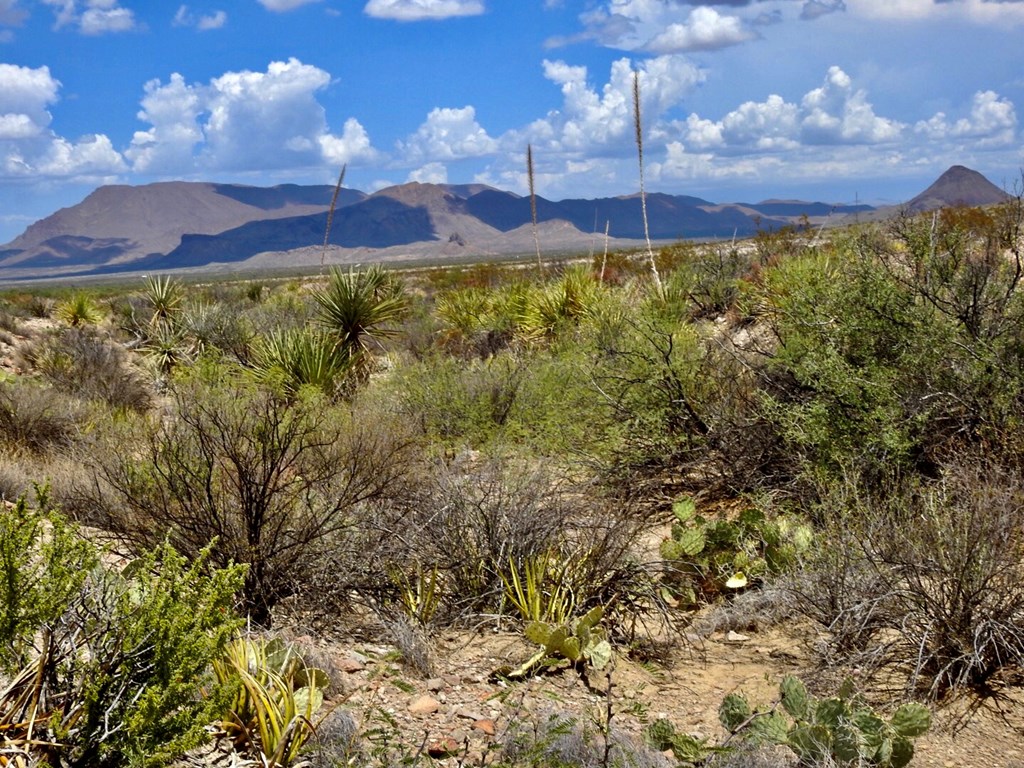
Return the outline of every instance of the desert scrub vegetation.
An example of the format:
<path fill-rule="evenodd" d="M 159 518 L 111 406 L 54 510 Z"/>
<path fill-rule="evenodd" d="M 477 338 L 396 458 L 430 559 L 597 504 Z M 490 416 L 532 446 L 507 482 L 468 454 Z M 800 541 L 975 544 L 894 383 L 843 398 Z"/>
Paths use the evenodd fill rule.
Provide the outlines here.
<path fill-rule="evenodd" d="M 576 263 L 434 269 L 400 275 L 380 267 L 340 270 L 303 282 L 189 287 L 164 276 L 94 300 L 108 318 L 83 323 L 55 310 L 68 296 L 56 296 L 46 330 L 28 332 L 30 298 L 13 295 L 3 307 L 23 372 L 0 383 L 0 451 L 14 478 L 52 476 L 53 494 L 78 521 L 103 530 L 134 558 L 169 550 L 207 575 L 235 569 L 234 605 L 253 627 L 355 628 L 398 645 L 407 668 L 426 678 L 437 666 L 432 639 L 451 628 L 511 628 L 537 644 L 518 660 L 515 681 L 572 668 L 591 673 L 645 646 L 679 647 L 711 621 L 724 625 L 763 598 L 785 604 L 779 622 L 798 615 L 819 633 L 815 661 L 832 676 L 853 668 L 886 717 L 865 714 L 866 701 L 817 689 L 821 702 L 838 700 L 865 723 L 883 722 L 895 764 L 909 753 L 893 714 L 904 698 L 943 703 L 966 692 L 993 693 L 1024 663 L 1024 532 L 1020 529 L 1024 394 L 1021 199 L 985 210 L 956 209 L 827 233 L 796 229 L 762 233 L 750 243 L 675 244 L 652 254 L 605 254 Z M 494 764 L 664 764 L 662 752 L 560 719 L 550 730 L 535 721 L 518 725 Z M 764 744 L 736 736 L 722 753 L 712 738 L 685 764 L 780 764 Z M 800 752 L 778 729 L 773 740 L 806 764 L 852 764 L 848 730 L 830 736 L 839 753 Z M 375 759 L 343 712 L 324 721 L 338 724 L 338 760 Z M 70 460 L 82 468 L 69 478 L 56 470 Z M 262 688 L 300 690 L 266 676 Z M 876 750 L 861 761 L 883 766 L 888 758 Z"/>

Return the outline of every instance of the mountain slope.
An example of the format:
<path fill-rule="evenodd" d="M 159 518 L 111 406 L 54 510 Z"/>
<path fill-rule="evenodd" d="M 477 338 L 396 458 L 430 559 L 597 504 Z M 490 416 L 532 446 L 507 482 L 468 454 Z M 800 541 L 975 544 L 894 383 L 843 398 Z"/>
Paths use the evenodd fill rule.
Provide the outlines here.
<path fill-rule="evenodd" d="M 1010 195 L 993 184 L 980 173 L 959 165 L 954 165 L 947 170 L 929 187 L 906 204 L 906 209 L 911 212 L 927 211 L 946 206 L 981 206 L 1000 203 L 1008 199 Z"/>
<path fill-rule="evenodd" d="M 100 187 L 77 205 L 63 209 L 33 225 L 0 252 L 0 267 L 35 267 L 132 262 L 151 254 L 165 254 L 176 248 L 186 234 L 216 234 L 252 221 L 298 216 L 327 210 L 334 191 L 334 187 L 286 185 L 268 188 L 188 182 L 163 182 L 138 187 L 115 185 Z M 354 190 L 343 190 L 338 204 L 346 204 L 366 196 Z"/>

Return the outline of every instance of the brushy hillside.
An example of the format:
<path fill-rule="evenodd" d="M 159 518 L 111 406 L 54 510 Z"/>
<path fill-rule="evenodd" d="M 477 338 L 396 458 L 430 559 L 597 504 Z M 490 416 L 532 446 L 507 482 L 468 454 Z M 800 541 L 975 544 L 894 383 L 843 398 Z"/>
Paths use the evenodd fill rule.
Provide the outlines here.
<path fill-rule="evenodd" d="M 935 716 L 986 700 L 1018 698 L 1024 658 L 1024 295 L 1024 201 L 1018 196 L 991 208 L 953 208 L 829 234 L 784 229 L 732 244 L 677 244 L 648 257 L 614 253 L 575 263 L 390 271 L 377 266 L 285 282 L 187 285 L 163 275 L 107 292 L 6 293 L 0 306 L 0 494 L 0 586 L 0 747 L 31 765 L 163 765 L 213 735 L 213 752 L 278 765 L 472 764 L 497 766 L 760 765 L 907 765 Z M 650 702 L 628 670 L 641 669 L 661 682 L 718 631 L 735 645 L 788 626 L 814 638 L 799 653 L 805 683 L 777 666 L 768 690 L 711 689 L 714 701 Z M 428 683 L 409 711 L 427 718 L 470 683 L 492 686 L 478 705 L 451 709 L 491 739 L 480 749 L 400 721 L 386 691 L 416 692 L 389 664 Z M 448 680 L 442 650 L 457 636 L 464 648 L 498 635 L 519 639 L 512 656 L 474 655 L 474 673 Z M 318 648 L 341 637 L 397 650 L 347 658 L 345 672 L 366 677 L 357 695 Z M 561 681 L 564 711 L 522 705 L 544 680 Z M 685 707 L 719 711 L 717 730 L 694 734 Z"/>

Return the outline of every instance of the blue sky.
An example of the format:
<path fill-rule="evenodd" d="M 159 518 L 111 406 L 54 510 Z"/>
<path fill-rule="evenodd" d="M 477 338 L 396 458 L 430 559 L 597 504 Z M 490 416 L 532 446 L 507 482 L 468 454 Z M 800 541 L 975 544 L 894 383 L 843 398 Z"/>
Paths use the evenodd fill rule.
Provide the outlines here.
<path fill-rule="evenodd" d="M 1024 166 L 1024 135 L 1017 117 L 1024 107 L 1024 0 L 344 0 L 0 0 L 0 242 L 9 241 L 33 221 L 78 201 L 101 183 L 139 184 L 174 179 L 248 183 L 333 183 L 342 164 L 347 163 L 346 185 L 369 191 L 403 181 L 478 182 L 526 193 L 526 145 L 533 145 L 537 193 L 552 199 L 629 194 L 637 190 L 638 176 L 632 118 L 632 72 L 640 72 L 647 189 L 729 202 L 791 197 L 839 202 L 897 202 L 915 195 L 951 164 L 965 164 L 1010 189 Z"/>

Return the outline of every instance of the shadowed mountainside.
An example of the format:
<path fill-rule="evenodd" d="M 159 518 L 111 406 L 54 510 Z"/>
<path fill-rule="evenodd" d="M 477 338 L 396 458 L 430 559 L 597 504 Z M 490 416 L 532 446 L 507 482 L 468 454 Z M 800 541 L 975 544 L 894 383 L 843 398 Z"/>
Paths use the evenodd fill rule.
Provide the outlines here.
<path fill-rule="evenodd" d="M 37 222 L 0 251 L 0 279 L 203 267 L 256 260 L 263 266 L 288 266 L 310 261 L 310 250 L 322 248 L 334 186 L 284 185 L 265 187 L 195 182 L 168 182 L 137 186 L 114 185 L 98 188 L 81 202 Z M 444 185 L 411 183 L 385 188 L 371 195 L 353 189 L 340 189 L 328 244 L 367 259 L 367 249 L 388 258 L 427 258 L 528 252 L 532 250 L 530 198 L 478 184 Z M 651 193 L 646 197 L 650 237 L 655 240 L 747 237 L 759 231 L 807 221 L 817 225 L 830 218 L 873 212 L 873 207 L 771 199 L 758 203 L 714 203 L 697 197 Z M 588 250 L 608 229 L 611 247 L 623 247 L 644 237 L 640 197 L 634 195 L 600 199 L 536 200 L 538 225 L 552 239 L 540 241 L 545 248 Z M 946 205 L 984 205 L 1003 201 L 1008 195 L 975 171 L 955 165 L 904 207 L 914 212 Z"/>

